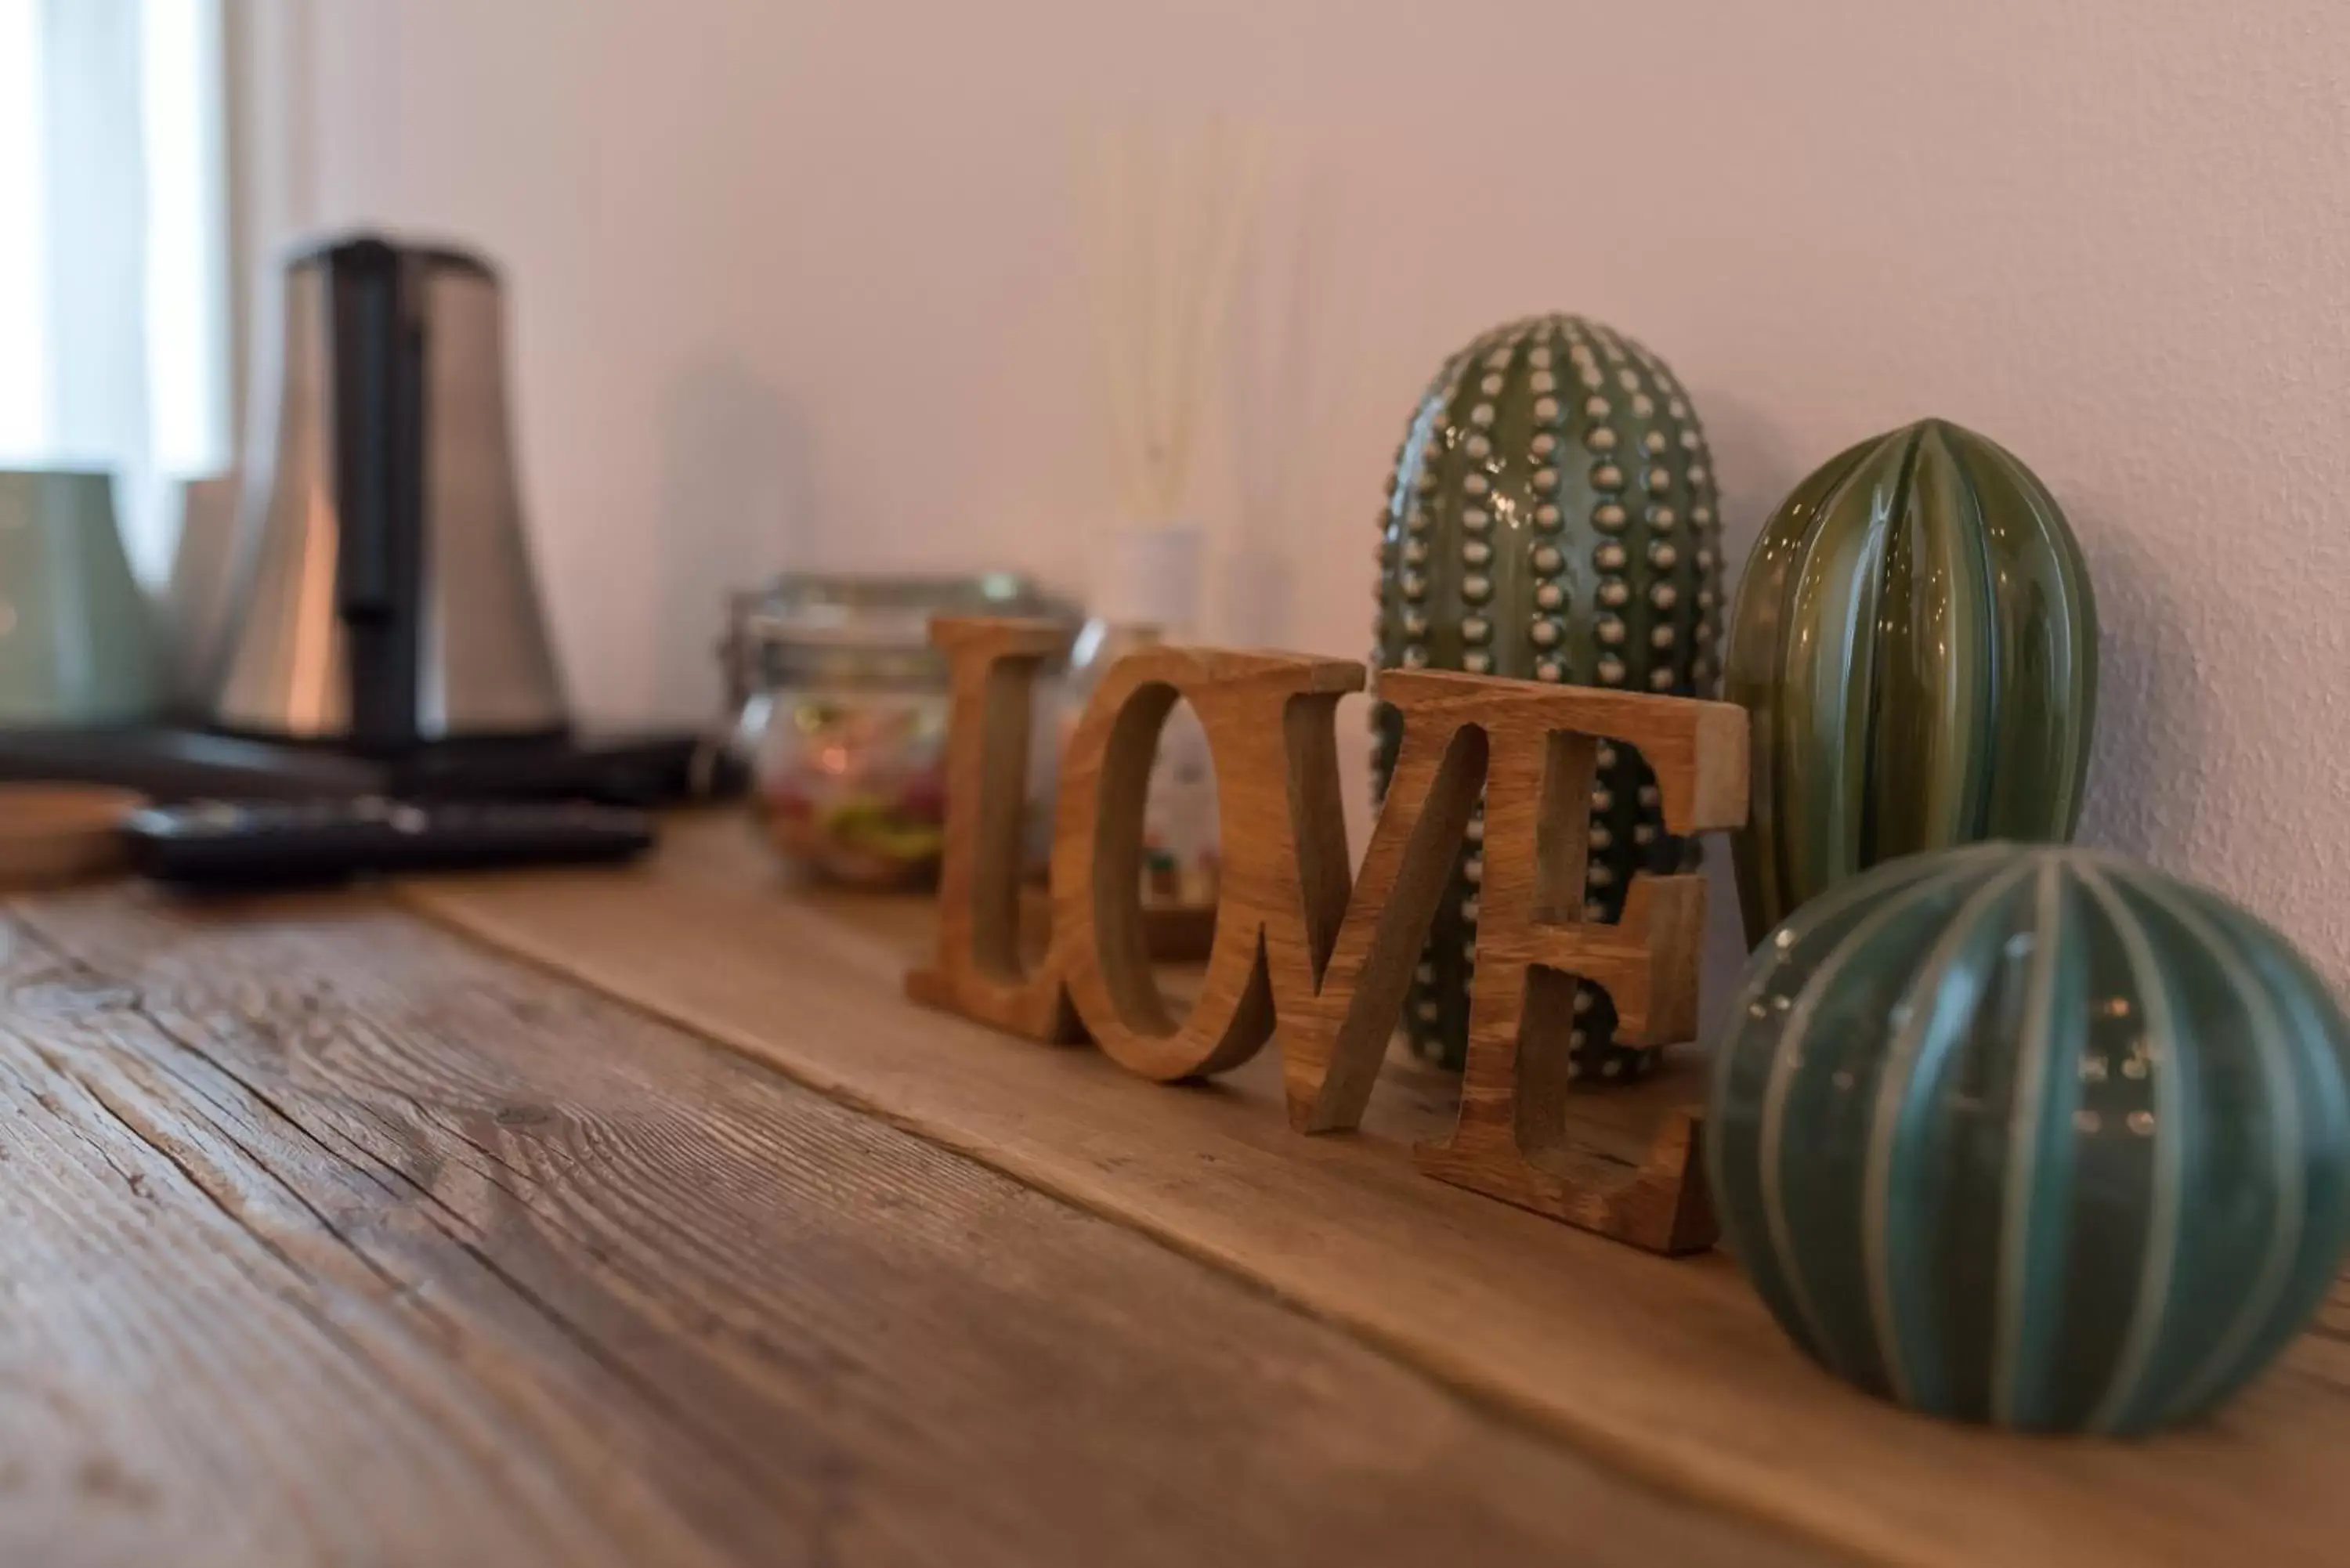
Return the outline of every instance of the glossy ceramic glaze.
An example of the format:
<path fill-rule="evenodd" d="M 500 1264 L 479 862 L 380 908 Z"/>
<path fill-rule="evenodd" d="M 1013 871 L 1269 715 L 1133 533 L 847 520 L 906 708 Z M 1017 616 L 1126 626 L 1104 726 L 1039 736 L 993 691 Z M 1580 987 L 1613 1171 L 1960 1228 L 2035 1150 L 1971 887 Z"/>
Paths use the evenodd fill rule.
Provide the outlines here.
<path fill-rule="evenodd" d="M 1685 393 L 1666 366 L 1637 342 L 1580 317 L 1551 316 L 1513 322 L 1486 334 L 1449 359 L 1413 408 L 1380 516 L 1374 666 L 1431 668 L 1687 695 L 1711 695 L 1721 603 L 1719 508 L 1705 436 Z M 1629 746 L 1603 747 L 1594 803 L 1586 915 L 1614 919 L 1633 874 L 1693 866 L 1696 847 L 1663 835 L 1651 772 Z M 1457 1067 L 1463 1056 L 1482 858 L 1476 824 L 1417 975 L 1406 1022 L 1416 1050 Z M 1612 1012 L 1603 992 L 1579 998 L 1576 1071 L 1599 1079 L 1638 1075 L 1650 1056 L 1611 1045 Z M 1401 735 L 1393 709 L 1374 707 L 1376 780 L 1382 792 Z"/>
<path fill-rule="evenodd" d="M 1926 421 L 1850 448 L 1804 481 L 1771 517 L 1737 591 L 1723 693 L 1753 713 L 1751 826 L 1733 844 L 1749 944 L 1830 886 L 1877 863 L 1918 851 L 1996 837 L 2059 842 L 2071 837 L 2083 797 L 2096 685 L 2097 618 L 2085 560 L 2054 500 L 2024 465 L 1992 441 L 1941 421 Z"/>
<path fill-rule="evenodd" d="M 1705 1159 L 1724 1235 L 1781 1324 L 1813 1358 L 1863 1388 L 1932 1414 L 2035 1429 L 2137 1433 L 2210 1409 L 2255 1376 L 2317 1309 L 2350 1241 L 2350 1027 L 2323 984 L 2278 934 L 2218 896 L 2117 857 L 2072 848 L 1991 843 L 1894 860 L 1813 900 L 1760 947 L 1716 1050 Z"/>

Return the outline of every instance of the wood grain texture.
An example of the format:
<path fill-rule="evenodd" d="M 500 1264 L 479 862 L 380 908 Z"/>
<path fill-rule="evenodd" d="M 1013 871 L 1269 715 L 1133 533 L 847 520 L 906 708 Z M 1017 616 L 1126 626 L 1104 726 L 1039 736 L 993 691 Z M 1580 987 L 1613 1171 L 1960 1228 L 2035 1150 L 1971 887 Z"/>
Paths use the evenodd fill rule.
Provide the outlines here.
<path fill-rule="evenodd" d="M 1034 708 L 1030 691 L 1042 667 L 1069 646 L 1070 631 L 1060 623 L 1002 618 L 935 618 L 931 639 L 947 660 L 951 680 L 950 726 L 945 767 L 949 809 L 941 867 L 937 937 L 931 961 L 907 972 L 905 992 L 928 1006 L 950 1010 L 1041 1041 L 1072 1041 L 1081 1036 L 1064 986 L 1048 965 L 1030 963 L 1023 951 L 1021 900 L 1024 810 Z"/>
<path fill-rule="evenodd" d="M 1293 1008 L 1314 998 L 1310 981 L 1302 999 L 1276 991 L 1266 945 L 1297 940 L 1301 904 L 1295 879 L 1329 874 L 1329 834 L 1337 834 L 1335 864 L 1343 905 L 1346 868 L 1342 820 L 1300 843 L 1293 832 L 1290 780 L 1311 781 L 1339 698 L 1363 683 L 1360 665 L 1286 654 L 1156 647 L 1132 653 L 1105 673 L 1063 756 L 1053 856 L 1054 938 L 1050 963 L 1063 976 L 1088 1034 L 1111 1060 L 1145 1077 L 1167 1082 L 1222 1073 L 1252 1058 L 1272 1035 L 1277 998 Z M 1139 886 L 1147 787 L 1160 726 L 1179 697 L 1191 703 L 1217 768 L 1222 890 L 1216 931 L 1199 991 L 1182 1017 L 1175 1016 L 1159 991 L 1141 919 Z"/>
<path fill-rule="evenodd" d="M 198 914 L 119 890 L 16 904 L 0 935 L 0 1561 L 12 1564 L 941 1564 L 1586 1563 L 1795 1565 L 1813 1553 L 1631 1485 L 1224 1275 L 627 1010 L 483 952 L 369 899 L 296 899 Z M 598 899 L 625 923 L 642 912 L 608 887 Z M 842 1021 L 811 996 L 812 1024 Z"/>
<path fill-rule="evenodd" d="M 1737 826 L 1746 816 L 1745 714 L 1719 703 L 1443 673 L 1389 671 L 1379 694 L 1403 716 L 1403 742 L 1358 877 L 1350 869 L 1334 729 L 1337 701 L 1364 684 L 1361 665 L 1301 655 L 1164 646 L 1134 652 L 1105 673 L 1062 756 L 1052 857 L 1052 940 L 1041 963 L 1023 967 L 1011 880 L 1017 864 L 1029 685 L 1059 634 L 1032 622 L 944 619 L 932 629 L 953 670 L 955 735 L 937 961 L 908 976 L 910 996 L 1038 1039 L 1066 1040 L 1071 1013 L 1113 1062 L 1162 1083 L 1216 1075 L 1247 1063 L 1279 1029 L 1288 1120 L 1302 1133 L 1358 1127 L 1471 818 L 1487 839 L 1465 1088 L 1457 1128 L 1415 1151 L 1427 1174 L 1658 1252 L 1694 1253 L 1713 1244 L 1692 1108 L 1675 1113 L 1629 1174 L 1578 1139 L 1568 1112 L 1569 1054 L 1579 980 L 1607 990 L 1626 1042 L 1659 1046 L 1695 1035 L 1705 884 L 1699 876 L 1639 876 L 1615 923 L 1583 919 L 1595 745 L 1602 737 L 1634 743 L 1648 756 L 1667 826 L 1681 836 Z M 1211 949 L 1191 1006 L 1179 1017 L 1160 991 L 1139 891 L 1149 782 L 1162 725 L 1179 700 L 1195 711 L 1216 765 L 1224 877 Z"/>
<path fill-rule="evenodd" d="M 901 900 L 816 898 L 779 889 L 735 820 L 680 823 L 652 863 L 633 871 L 467 879 L 408 889 L 413 905 L 779 1066 L 794 1076 L 1234 1272 L 1489 1400 L 1507 1405 L 1638 1474 L 1882 1562 L 1923 1564 L 2339 1563 L 2349 1532 L 2350 1307 L 2337 1306 L 2240 1401 L 2210 1423 L 2140 1443 L 2064 1442 L 1999 1436 L 1936 1423 L 1871 1402 L 1801 1359 L 1725 1258 L 1667 1262 L 1418 1175 L 1401 1150 L 1442 1131 L 1455 1112 L 1423 1075 L 1383 1075 L 1357 1137 L 1297 1138 L 1284 1124 L 1278 1071 L 1263 1058 L 1210 1085 L 1173 1090 L 1137 1079 L 1091 1052 L 1051 1051 L 902 1002 L 898 976 L 931 937 L 929 911 Z"/>
<path fill-rule="evenodd" d="M 1746 814 L 1746 720 L 1742 710 L 1715 702 L 1427 672 L 1391 671 L 1381 676 L 1380 695 L 1404 713 L 1405 732 L 1388 802 L 1448 738 L 1472 725 L 1483 738 L 1482 878 L 1479 886 L 1476 959 L 1459 1119 L 1450 1137 L 1419 1145 L 1414 1158 L 1427 1174 L 1651 1251 L 1681 1255 L 1711 1248 L 1718 1233 L 1699 1162 L 1698 1106 L 1676 1107 L 1638 1167 L 1625 1174 L 1576 1136 L 1569 1082 L 1577 979 L 1597 983 L 1614 1002 L 1618 1039 L 1645 1046 L 1685 1043 L 1696 1036 L 1706 885 L 1700 875 L 1637 875 L 1615 923 L 1583 919 L 1596 743 L 1604 738 L 1637 746 L 1651 766 L 1667 831 L 1680 836 L 1740 825 Z"/>

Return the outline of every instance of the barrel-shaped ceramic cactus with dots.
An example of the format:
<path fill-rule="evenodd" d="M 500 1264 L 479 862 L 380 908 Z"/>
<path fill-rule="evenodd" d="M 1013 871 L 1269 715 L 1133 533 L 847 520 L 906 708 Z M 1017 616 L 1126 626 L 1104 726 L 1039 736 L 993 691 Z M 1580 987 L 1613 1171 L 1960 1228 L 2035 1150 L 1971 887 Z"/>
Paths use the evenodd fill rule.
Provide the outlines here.
<path fill-rule="evenodd" d="M 1810 1356 L 1861 1387 L 1931 1414 L 2029 1429 L 2137 1433 L 2209 1411 L 2259 1373 L 2321 1306 L 2350 1241 L 2350 1025 L 2319 979 L 2276 932 L 2226 899 L 2116 855 L 1999 841 L 1902 857 L 1846 881 L 1809 902 L 1759 946 L 1716 1047 L 1704 1163 L 1726 1239 L 1779 1323 Z"/>
<path fill-rule="evenodd" d="M 1513 322 L 1483 335 L 1448 360 L 1412 409 L 1381 515 L 1375 665 L 1440 669 L 1689 696 L 1713 694 L 1716 638 L 1722 613 L 1716 491 L 1704 434 L 1685 393 L 1668 368 L 1638 342 L 1578 316 L 1551 316 Z M 1630 746 L 1603 746 L 1593 808 L 1586 915 L 1613 920 L 1637 871 L 1675 872 L 1695 865 L 1697 846 L 1665 835 L 1651 771 Z M 1421 1054 L 1457 1067 L 1465 1054 L 1482 857 L 1475 825 L 1419 969 L 1406 1012 L 1409 1038 Z M 1578 1000 L 1574 1070 L 1595 1081 L 1641 1076 L 1654 1055 L 1613 1043 L 1613 1010 L 1604 993 L 1588 987 Z M 1383 793 L 1401 738 L 1399 714 L 1374 706 L 1375 784 Z"/>
<path fill-rule="evenodd" d="M 2095 695 L 2097 625 L 2090 578 L 2079 547 L 2053 496 L 2024 465 L 1995 442 L 1943 421 L 1927 420 L 1851 447 L 1804 481 L 1771 517 L 1739 587 L 1726 660 L 1726 697 L 1752 713 L 1750 823 L 1732 844 L 1750 945 L 1823 889 L 1880 861 L 1941 846 L 2000 837 L 2059 843 L 2071 837 L 2083 801 Z"/>

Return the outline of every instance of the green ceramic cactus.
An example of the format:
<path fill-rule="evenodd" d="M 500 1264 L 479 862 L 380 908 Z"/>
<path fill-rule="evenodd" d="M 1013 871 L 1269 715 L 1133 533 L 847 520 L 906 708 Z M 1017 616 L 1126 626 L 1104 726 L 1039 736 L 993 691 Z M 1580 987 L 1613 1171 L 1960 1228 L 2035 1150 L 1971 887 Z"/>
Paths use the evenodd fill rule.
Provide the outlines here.
<path fill-rule="evenodd" d="M 2098 628 L 2087 570 L 2078 545 L 2051 494 L 2022 462 L 1987 438 L 1932 419 L 1851 447 L 1804 481 L 1769 520 L 1737 593 L 1723 694 L 1752 713 L 1750 826 L 1732 841 L 1749 946 L 1811 898 L 1843 878 L 1901 855 L 1991 838 L 2061 842 L 2071 838 L 2081 808 L 2094 712 Z"/>
<path fill-rule="evenodd" d="M 2350 1021 L 2284 938 L 2222 898 L 2117 856 L 2068 847 L 1987 843 L 1895 859 L 1812 900 L 1759 947 L 1715 1047 L 1704 1164 L 1726 1238 L 1779 1323 L 1812 1357 L 1863 1388 L 1929 1413 L 2033 1429 L 2137 1433 L 2209 1411 L 2259 1373 L 2322 1305 L 2350 1239 Z"/>
<path fill-rule="evenodd" d="M 1417 404 L 1404 433 L 1381 518 L 1375 666 L 1426 667 L 1682 695 L 1712 695 L 1721 599 L 1718 503 L 1703 431 L 1673 374 L 1641 345 L 1580 317 L 1549 316 L 1511 323 L 1486 334 L 1448 360 Z M 1696 846 L 1664 835 L 1652 773 L 1629 746 L 1602 746 L 1591 833 L 1586 916 L 1615 919 L 1635 871 L 1675 872 L 1696 865 Z M 1407 1030 L 1419 1054 L 1457 1067 L 1464 1055 L 1482 856 L 1473 822 L 1452 892 L 1439 914 L 1407 1008 Z M 1653 1055 L 1613 1044 L 1613 1011 L 1604 993 L 1589 988 L 1579 999 L 1575 1070 L 1592 1078 L 1639 1076 Z M 1400 740 L 1399 716 L 1382 704 L 1374 708 L 1376 786 L 1383 793 Z"/>

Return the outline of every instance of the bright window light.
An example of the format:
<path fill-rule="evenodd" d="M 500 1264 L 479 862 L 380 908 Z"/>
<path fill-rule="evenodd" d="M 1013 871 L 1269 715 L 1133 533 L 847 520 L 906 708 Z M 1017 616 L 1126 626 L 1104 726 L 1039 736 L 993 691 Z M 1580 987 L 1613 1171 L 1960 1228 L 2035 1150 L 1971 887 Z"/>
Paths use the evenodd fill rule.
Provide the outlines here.
<path fill-rule="evenodd" d="M 144 0 L 142 66 L 150 439 L 154 463 L 174 478 L 206 473 L 226 466 L 230 439 L 226 391 L 226 285 L 222 241 L 223 190 L 221 26 L 215 0 Z"/>
<path fill-rule="evenodd" d="M 167 573 L 179 526 L 179 481 L 226 470 L 231 453 L 222 19 L 220 0 L 0 0 L 0 465 L 100 467 L 115 474 L 117 513 L 134 566 L 151 582 Z"/>
<path fill-rule="evenodd" d="M 46 452 L 50 439 L 47 389 L 48 361 L 45 151 L 42 0 L 0 0 L 0 463 L 22 463 Z"/>

